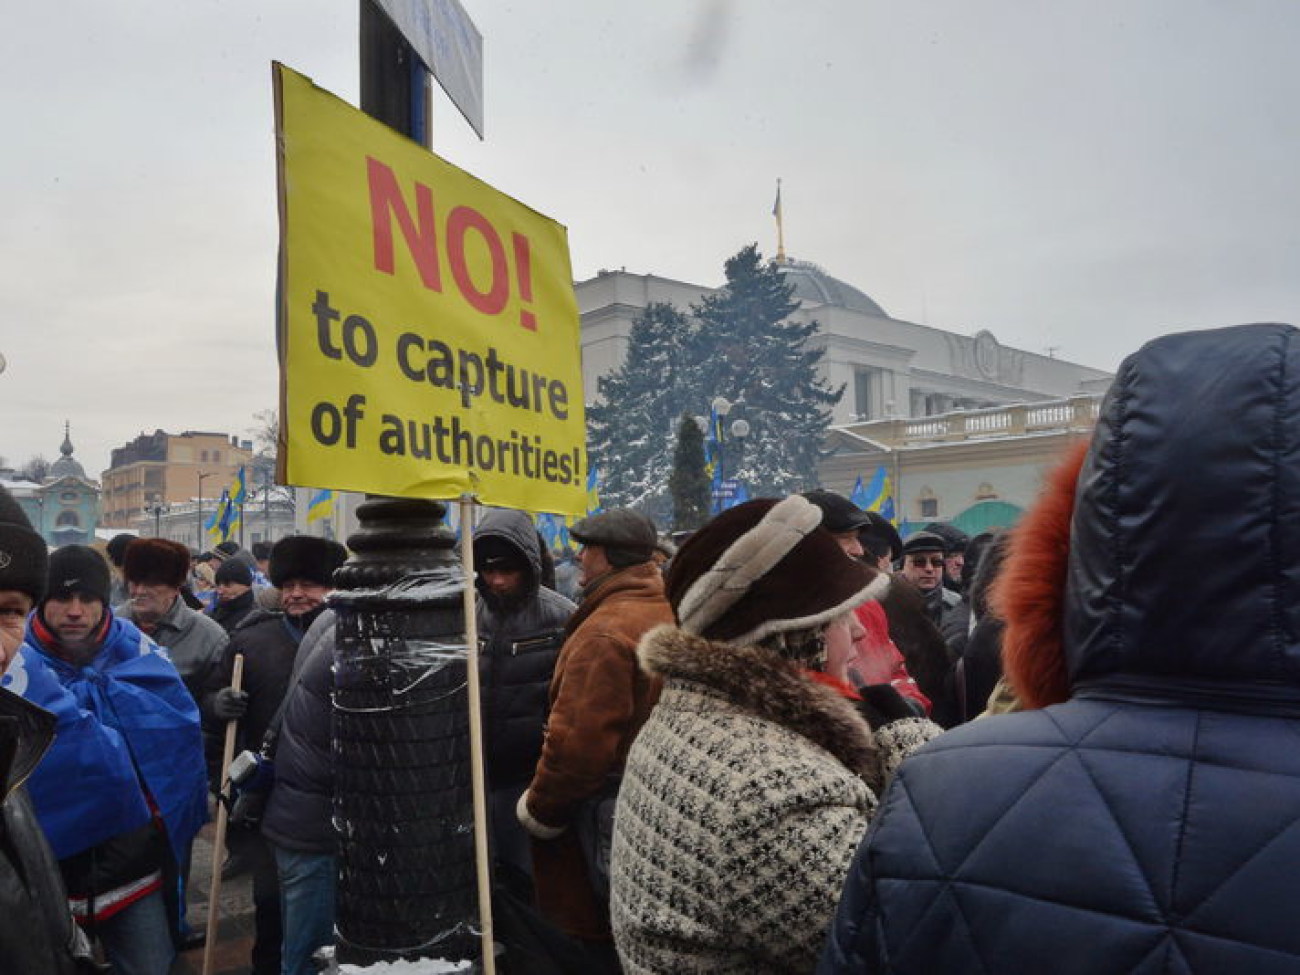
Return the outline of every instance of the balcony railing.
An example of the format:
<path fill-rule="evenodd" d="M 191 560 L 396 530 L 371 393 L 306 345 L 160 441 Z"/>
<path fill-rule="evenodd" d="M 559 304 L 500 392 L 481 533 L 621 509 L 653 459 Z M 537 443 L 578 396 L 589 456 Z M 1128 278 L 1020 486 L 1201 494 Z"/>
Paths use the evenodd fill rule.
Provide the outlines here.
<path fill-rule="evenodd" d="M 1100 397 L 1078 396 L 1067 399 L 1029 404 L 1021 404 L 977 410 L 959 411 L 919 418 L 895 419 L 848 424 L 841 427 L 853 434 L 893 447 L 1011 437 L 1054 432 L 1086 432 L 1092 428 L 1098 416 Z"/>

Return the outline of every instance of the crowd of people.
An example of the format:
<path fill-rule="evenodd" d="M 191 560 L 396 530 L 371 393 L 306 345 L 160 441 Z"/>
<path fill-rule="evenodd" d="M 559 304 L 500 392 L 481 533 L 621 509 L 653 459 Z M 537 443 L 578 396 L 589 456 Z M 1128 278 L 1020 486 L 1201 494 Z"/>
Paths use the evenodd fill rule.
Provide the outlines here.
<path fill-rule="evenodd" d="M 522 948 L 503 930 L 505 971 L 536 973 L 1177 972 L 1300 971 L 1300 937 L 1290 922 L 1292 853 L 1300 854 L 1300 770 L 1285 747 L 1300 722 L 1300 474 L 1300 343 L 1291 327 L 1263 325 L 1163 337 L 1123 363 L 1090 442 L 1069 453 L 1017 527 L 970 537 L 942 522 L 901 537 L 887 520 L 828 490 L 743 502 L 671 542 L 640 512 L 606 509 L 576 523 L 572 601 L 528 514 L 490 509 L 473 528 L 493 891 L 552 932 Z M 338 865 L 330 730 L 336 619 L 327 597 L 347 550 L 329 540 L 295 535 L 260 553 L 229 546 L 201 557 L 164 538 L 115 539 L 107 554 L 72 545 L 49 554 L 14 500 L 0 492 L 0 767 L 6 786 L 0 830 L 0 951 L 30 972 L 83 972 L 96 947 L 120 975 L 159 975 L 195 935 L 184 924 L 190 846 L 223 776 L 213 764 L 222 732 L 234 721 L 241 747 L 275 760 L 265 806 L 235 820 L 227 872 L 251 871 L 257 916 L 253 972 L 311 973 L 313 951 L 332 941 Z"/>

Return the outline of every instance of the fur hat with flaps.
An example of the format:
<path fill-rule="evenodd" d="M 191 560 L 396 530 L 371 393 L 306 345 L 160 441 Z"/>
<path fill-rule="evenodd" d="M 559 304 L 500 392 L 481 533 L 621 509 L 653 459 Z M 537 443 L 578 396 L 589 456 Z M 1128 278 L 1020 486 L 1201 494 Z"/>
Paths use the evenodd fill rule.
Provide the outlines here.
<path fill-rule="evenodd" d="M 795 495 L 780 500 L 758 499 L 727 510 L 690 536 L 677 552 L 666 579 L 669 600 L 682 630 L 714 640 L 739 645 L 758 642 L 775 633 L 814 629 L 889 589 L 888 577 L 848 556 L 829 532 L 820 527 L 822 511 L 804 497 Z"/>
<path fill-rule="evenodd" d="M 0 590 L 12 590 L 26 593 L 35 601 L 39 601 L 45 587 L 48 561 L 48 549 L 44 540 L 35 531 L 20 505 L 5 488 L 0 487 Z"/>
<path fill-rule="evenodd" d="M 318 536 L 297 535 L 283 537 L 273 545 L 269 562 L 269 576 L 273 586 L 281 589 L 289 580 L 303 580 L 325 586 L 333 586 L 333 574 L 348 558 L 346 549 L 338 542 Z"/>
<path fill-rule="evenodd" d="M 122 575 L 127 582 L 145 585 L 161 585 L 179 589 L 187 581 L 191 560 L 188 548 L 177 542 L 161 538 L 136 538 L 127 545 L 122 560 Z"/>

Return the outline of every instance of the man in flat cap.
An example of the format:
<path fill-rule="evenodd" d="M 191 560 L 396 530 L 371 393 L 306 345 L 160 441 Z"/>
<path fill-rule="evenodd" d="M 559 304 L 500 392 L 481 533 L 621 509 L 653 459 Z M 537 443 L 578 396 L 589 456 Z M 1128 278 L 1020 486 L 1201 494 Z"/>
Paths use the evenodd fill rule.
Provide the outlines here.
<path fill-rule="evenodd" d="M 932 622 L 942 631 L 944 619 L 960 601 L 960 597 L 943 585 L 947 548 L 947 544 L 940 534 L 922 531 L 911 535 L 903 544 L 901 576 L 921 591 L 926 601 L 926 612 Z"/>
<path fill-rule="evenodd" d="M 532 781 L 518 803 L 518 818 L 533 838 L 534 876 L 539 907 L 559 928 L 589 944 L 594 953 L 613 953 L 608 914 L 608 841 L 612 831 L 612 806 L 627 752 L 658 697 L 659 683 L 639 668 L 635 650 L 642 634 L 657 625 L 674 622 L 661 575 L 651 558 L 658 540 L 655 525 L 646 517 L 629 509 L 615 509 L 588 516 L 571 528 L 571 536 L 582 545 L 578 555 L 583 600 L 569 622 L 549 690 L 550 709 L 541 754 Z M 598 822 L 595 829 L 577 828 L 582 818 Z"/>

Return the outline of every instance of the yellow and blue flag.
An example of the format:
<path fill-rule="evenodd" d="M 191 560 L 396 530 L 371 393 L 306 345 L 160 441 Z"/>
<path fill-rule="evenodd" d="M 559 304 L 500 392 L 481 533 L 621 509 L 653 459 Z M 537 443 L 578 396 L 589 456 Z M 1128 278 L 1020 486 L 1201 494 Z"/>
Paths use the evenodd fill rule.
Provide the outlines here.
<path fill-rule="evenodd" d="M 230 498 L 228 490 L 224 489 L 215 509 L 207 520 L 204 527 L 208 537 L 215 545 L 228 540 L 227 530 L 230 522 Z"/>
<path fill-rule="evenodd" d="M 892 483 L 883 463 L 878 468 L 868 486 L 863 488 L 861 476 L 857 477 L 850 499 L 855 505 L 864 510 L 877 512 L 893 524 L 896 520 L 896 514 Z"/>
<path fill-rule="evenodd" d="M 315 521 L 332 517 L 334 508 L 334 492 L 329 489 L 321 489 L 312 493 L 309 498 L 307 513 L 307 520 L 309 524 Z"/>
<path fill-rule="evenodd" d="M 586 487 L 586 513 L 589 515 L 602 510 L 599 492 L 599 474 L 598 467 L 594 464 L 590 464 L 588 472 Z"/>

